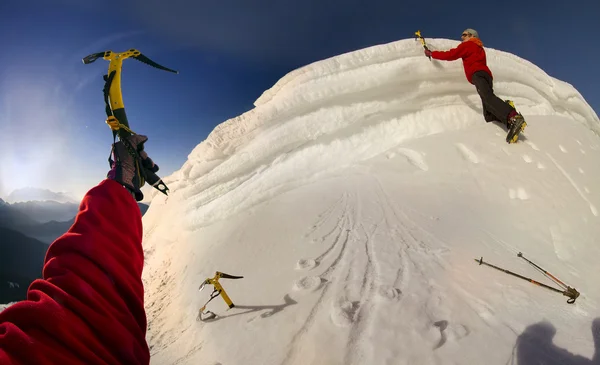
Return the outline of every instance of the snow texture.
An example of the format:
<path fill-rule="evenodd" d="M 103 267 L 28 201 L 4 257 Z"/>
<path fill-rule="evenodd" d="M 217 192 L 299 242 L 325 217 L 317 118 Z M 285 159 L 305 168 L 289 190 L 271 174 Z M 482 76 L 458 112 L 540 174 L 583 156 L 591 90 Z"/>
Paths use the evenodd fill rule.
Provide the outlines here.
<path fill-rule="evenodd" d="M 502 99 L 512 99 L 529 124 L 518 144 L 505 144 L 506 129 L 500 124 L 484 123 L 480 98 L 465 78 L 461 62 L 428 61 L 420 44 L 411 39 L 368 48 L 311 64 L 287 74 L 255 101 L 255 109 L 221 124 L 192 151 L 181 169 L 165 179 L 173 193 L 168 197 L 156 193 L 144 218 L 145 286 L 152 364 L 303 364 L 599 364 L 600 322 L 599 247 L 600 227 L 600 123 L 598 117 L 573 86 L 548 76 L 543 70 L 515 55 L 487 48 L 488 61 L 495 77 L 495 91 Z M 519 252 L 582 293 L 575 304 L 566 304 L 567 297 L 475 262 L 477 258 L 555 287 L 549 279 L 518 256 Z M 200 283 L 219 271 L 245 278 L 219 280 L 237 307 L 229 309 L 219 297 L 206 306 L 217 317 L 197 322 L 198 311 L 208 299 L 213 287 L 198 292 Z M 428 40 L 431 49 L 450 49 L 458 42 L 436 39 Z"/>

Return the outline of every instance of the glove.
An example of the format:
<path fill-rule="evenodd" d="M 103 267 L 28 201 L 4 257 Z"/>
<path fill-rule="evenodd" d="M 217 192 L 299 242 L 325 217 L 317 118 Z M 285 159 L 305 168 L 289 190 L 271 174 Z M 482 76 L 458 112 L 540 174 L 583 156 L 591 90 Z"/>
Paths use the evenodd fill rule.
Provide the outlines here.
<path fill-rule="evenodd" d="M 425 49 L 424 52 L 427 57 L 431 58 L 432 53 L 433 52 L 428 49 Z"/>
<path fill-rule="evenodd" d="M 149 138 L 145 136 L 136 134 L 124 138 L 112 145 L 112 152 L 108 162 L 111 168 L 107 175 L 107 178 L 115 180 L 129 190 L 137 201 L 141 201 L 144 196 L 140 189 L 145 183 L 149 176 L 152 181 L 159 168 L 147 154 L 144 150 L 144 144 Z"/>

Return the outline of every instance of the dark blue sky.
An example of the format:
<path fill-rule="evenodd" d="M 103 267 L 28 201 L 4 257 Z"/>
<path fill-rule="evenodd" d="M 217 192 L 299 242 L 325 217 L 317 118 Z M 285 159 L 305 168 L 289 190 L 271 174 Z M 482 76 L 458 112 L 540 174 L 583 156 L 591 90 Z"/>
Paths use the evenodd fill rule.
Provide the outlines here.
<path fill-rule="evenodd" d="M 160 167 L 163 176 L 181 167 L 189 153 L 217 124 L 251 109 L 255 100 L 287 72 L 306 64 L 349 51 L 412 37 L 415 30 L 421 29 L 425 37 L 458 39 L 463 29 L 470 27 L 478 30 L 485 46 L 513 53 L 534 63 L 552 76 L 572 84 L 596 111 L 600 110 L 598 49 L 600 2 L 591 0 L 574 3 L 561 1 L 494 1 L 473 3 L 441 1 L 408 2 L 373 0 L 306 0 L 302 1 L 268 0 L 172 1 L 146 0 L 100 1 L 60 0 L 1 0 L 0 5 L 0 65 L 0 197 L 21 186 L 36 186 L 82 193 L 105 176 L 112 135 L 104 122 L 104 106 L 101 92 L 108 62 L 101 60 L 84 66 L 80 59 L 88 54 L 108 50 L 119 52 L 135 47 L 156 62 L 179 71 L 178 75 L 157 70 L 132 60 L 125 61 L 123 73 L 123 95 L 132 130 L 149 136 L 147 150 Z"/>

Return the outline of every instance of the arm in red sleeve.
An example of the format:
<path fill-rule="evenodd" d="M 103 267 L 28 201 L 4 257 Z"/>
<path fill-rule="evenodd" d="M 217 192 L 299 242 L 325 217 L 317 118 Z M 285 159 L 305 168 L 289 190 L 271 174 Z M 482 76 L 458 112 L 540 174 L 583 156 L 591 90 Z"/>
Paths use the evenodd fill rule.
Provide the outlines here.
<path fill-rule="evenodd" d="M 141 213 L 131 194 L 118 183 L 112 180 L 105 180 L 89 191 L 83 199 L 73 226 L 66 233 L 51 244 L 46 255 L 43 271 L 43 279 L 35 280 L 28 289 L 27 300 L 21 301 L 0 312 L 0 365 L 14 364 L 148 364 L 150 356 L 145 338 L 147 326 L 143 300 L 144 294 L 141 277 L 143 268 L 142 229 Z"/>
<path fill-rule="evenodd" d="M 456 60 L 465 56 L 466 44 L 464 42 L 460 44 L 455 48 L 451 49 L 448 51 L 432 51 L 432 58 L 440 60 L 451 61 Z"/>

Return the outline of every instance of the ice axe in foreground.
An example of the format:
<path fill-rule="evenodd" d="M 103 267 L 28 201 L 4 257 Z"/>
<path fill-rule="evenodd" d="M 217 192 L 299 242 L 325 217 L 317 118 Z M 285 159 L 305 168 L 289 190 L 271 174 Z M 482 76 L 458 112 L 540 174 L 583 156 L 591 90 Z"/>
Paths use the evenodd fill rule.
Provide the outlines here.
<path fill-rule="evenodd" d="M 230 309 L 231 308 L 236 307 L 235 306 L 219 282 L 219 278 L 232 279 L 240 279 L 244 276 L 236 276 L 216 271 L 214 278 L 208 278 L 203 282 L 199 288 L 199 291 L 202 291 L 206 285 L 213 285 L 214 289 L 211 294 L 209 299 L 199 311 L 198 318 L 196 318 L 203 321 L 211 319 L 216 317 L 216 314 L 206 309 L 207 304 L 218 296 L 221 295 L 223 299 Z"/>
<path fill-rule="evenodd" d="M 105 105 L 106 105 L 107 123 L 113 131 L 113 138 L 115 142 L 117 133 L 121 140 L 125 142 L 124 138 L 134 133 L 130 128 L 125 110 L 121 88 L 121 74 L 123 59 L 131 58 L 159 69 L 175 73 L 179 72 L 160 65 L 146 57 L 139 51 L 135 49 L 131 49 L 121 53 L 115 53 L 109 50 L 108 51 L 91 54 L 82 59 L 84 64 L 90 64 L 100 58 L 109 61 L 108 74 L 104 75 L 105 84 L 103 89 Z M 141 186 L 144 184 L 144 180 L 167 196 L 169 190 L 160 177 L 153 172 L 147 169 L 143 169 L 144 174 Z M 137 153 L 126 143 L 129 152 L 135 158 Z"/>

